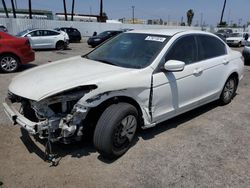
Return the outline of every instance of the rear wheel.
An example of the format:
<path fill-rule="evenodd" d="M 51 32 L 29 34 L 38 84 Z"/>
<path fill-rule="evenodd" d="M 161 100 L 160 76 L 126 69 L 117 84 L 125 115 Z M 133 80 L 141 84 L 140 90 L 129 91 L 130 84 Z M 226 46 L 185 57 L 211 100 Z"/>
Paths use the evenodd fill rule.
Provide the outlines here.
<path fill-rule="evenodd" d="M 0 57 L 0 69 L 4 72 L 13 72 L 17 70 L 19 66 L 19 62 L 20 63 L 18 58 L 16 56 L 12 55 L 4 55 Z"/>
<path fill-rule="evenodd" d="M 138 121 L 138 114 L 137 109 L 133 106 L 129 104 L 125 103 L 117 103 L 119 104 L 114 104 L 108 107 L 103 113 L 97 123 L 94 133 L 94 144 L 97 150 L 103 155 L 108 158 L 115 158 L 120 156 L 124 154 L 129 148 L 134 138 L 137 127 Z"/>
<path fill-rule="evenodd" d="M 65 45 L 63 41 L 58 41 L 56 44 L 56 49 L 59 50 L 63 50 L 65 47 Z"/>
<path fill-rule="evenodd" d="M 220 102 L 224 105 L 230 103 L 232 99 L 235 95 L 235 94 L 237 87 L 237 82 L 235 77 L 231 76 L 232 77 L 229 77 L 225 84 L 220 97 Z"/>

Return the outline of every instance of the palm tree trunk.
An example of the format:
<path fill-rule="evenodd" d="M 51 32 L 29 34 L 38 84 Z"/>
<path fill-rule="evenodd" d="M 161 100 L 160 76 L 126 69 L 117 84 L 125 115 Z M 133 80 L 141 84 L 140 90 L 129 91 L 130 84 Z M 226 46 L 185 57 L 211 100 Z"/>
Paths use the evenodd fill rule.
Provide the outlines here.
<path fill-rule="evenodd" d="M 5 2 L 5 0 L 2 0 L 2 2 L 7 19 L 8 18 L 9 18 L 8 12 Z"/>
<path fill-rule="evenodd" d="M 32 11 L 31 0 L 29 0 L 29 18 L 32 19 Z"/>
<path fill-rule="evenodd" d="M 64 12 L 65 17 L 65 21 L 67 21 L 67 13 L 66 6 L 66 2 L 67 1 L 63 0 Z"/>
<path fill-rule="evenodd" d="M 16 13 L 15 9 L 14 2 L 15 1 L 11 0 L 12 9 L 13 13 L 13 17 L 16 18 Z"/>
<path fill-rule="evenodd" d="M 224 3 L 221 15 L 220 24 L 220 26 L 223 20 L 223 17 L 226 4 L 226 0 L 224 0 Z"/>
<path fill-rule="evenodd" d="M 72 0 L 72 8 L 71 17 L 71 21 L 73 21 L 74 12 L 74 8 L 75 0 Z"/>
<path fill-rule="evenodd" d="M 100 19 L 101 23 L 103 19 L 103 2 L 104 1 L 100 0 Z"/>

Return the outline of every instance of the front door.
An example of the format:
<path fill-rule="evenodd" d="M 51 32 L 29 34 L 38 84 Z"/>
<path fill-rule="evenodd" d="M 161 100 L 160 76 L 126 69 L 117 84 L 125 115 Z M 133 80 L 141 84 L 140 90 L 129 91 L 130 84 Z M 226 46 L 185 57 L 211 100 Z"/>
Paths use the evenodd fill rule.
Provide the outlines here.
<path fill-rule="evenodd" d="M 156 71 L 153 75 L 153 93 L 152 106 L 153 122 L 163 121 L 172 117 L 177 114 L 184 112 L 197 106 L 200 95 L 200 76 L 203 74 L 200 71 L 200 63 L 197 63 L 197 54 L 198 56 L 197 44 L 194 36 L 187 35 L 178 39 L 170 48 L 167 53 L 160 66 L 163 66 L 165 61 L 166 62 L 169 60 L 177 60 L 185 62 L 185 66 L 183 71 L 176 72 Z"/>

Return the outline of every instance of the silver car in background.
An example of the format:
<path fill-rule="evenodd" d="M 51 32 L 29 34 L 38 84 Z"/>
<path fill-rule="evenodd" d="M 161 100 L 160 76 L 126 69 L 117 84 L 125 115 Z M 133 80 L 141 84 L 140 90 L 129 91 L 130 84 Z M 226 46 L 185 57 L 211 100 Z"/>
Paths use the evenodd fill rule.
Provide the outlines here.
<path fill-rule="evenodd" d="M 17 34 L 17 36 L 22 37 L 28 37 L 31 45 L 32 49 L 49 49 L 51 48 L 59 50 L 66 49 L 69 43 L 69 39 L 68 34 L 62 31 L 58 31 L 49 29 L 27 29 Z"/>

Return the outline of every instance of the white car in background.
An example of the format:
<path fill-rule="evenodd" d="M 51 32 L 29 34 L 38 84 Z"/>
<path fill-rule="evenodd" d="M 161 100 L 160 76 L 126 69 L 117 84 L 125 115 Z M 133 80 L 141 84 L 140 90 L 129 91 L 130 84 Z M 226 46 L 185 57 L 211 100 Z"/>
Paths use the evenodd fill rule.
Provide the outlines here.
<path fill-rule="evenodd" d="M 17 34 L 17 36 L 22 37 L 28 37 L 31 45 L 32 49 L 54 49 L 61 50 L 67 48 L 67 47 L 69 43 L 69 38 L 67 33 L 63 31 L 59 31 L 47 29 L 27 29 Z"/>
<path fill-rule="evenodd" d="M 232 33 L 227 39 L 226 37 L 226 43 L 230 46 L 236 46 L 240 47 L 246 44 L 244 43 L 246 42 L 244 38 L 244 37 L 246 33 L 240 32 L 236 33 Z"/>
<path fill-rule="evenodd" d="M 135 30 L 120 34 L 101 45 L 86 55 L 73 57 L 31 69 L 22 73 L 14 78 L 9 87 L 8 96 L 3 104 L 5 112 L 14 124 L 19 124 L 31 134 L 37 135 L 48 142 L 60 142 L 67 143 L 79 140 L 91 134 L 87 130 L 92 129 L 94 133 L 93 138 L 94 144 L 97 150 L 106 157 L 119 157 L 127 151 L 134 139 L 137 128 L 140 127 L 144 129 L 152 127 L 159 123 L 212 101 L 219 100 L 223 105 L 231 102 L 235 95 L 239 81 L 243 78 L 244 65 L 239 52 L 231 50 L 220 38 L 210 33 L 199 31 L 169 30 Z M 12 103 L 19 103 L 21 107 L 20 113 Z"/>

